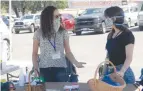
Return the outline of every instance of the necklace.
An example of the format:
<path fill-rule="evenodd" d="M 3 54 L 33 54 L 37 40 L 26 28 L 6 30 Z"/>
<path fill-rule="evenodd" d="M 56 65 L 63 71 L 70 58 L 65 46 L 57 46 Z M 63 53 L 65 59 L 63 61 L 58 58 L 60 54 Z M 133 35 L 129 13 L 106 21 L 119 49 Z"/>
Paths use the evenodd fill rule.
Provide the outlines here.
<path fill-rule="evenodd" d="M 114 33 L 112 37 L 112 38 L 116 38 L 122 31 L 119 31 L 115 36 L 116 37 L 113 37 L 114 35 Z"/>

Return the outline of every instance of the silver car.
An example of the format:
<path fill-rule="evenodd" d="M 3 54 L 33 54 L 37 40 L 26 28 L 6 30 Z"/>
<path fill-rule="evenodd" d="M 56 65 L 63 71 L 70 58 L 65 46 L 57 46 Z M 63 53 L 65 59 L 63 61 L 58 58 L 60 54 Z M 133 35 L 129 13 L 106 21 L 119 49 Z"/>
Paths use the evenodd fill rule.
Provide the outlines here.
<path fill-rule="evenodd" d="M 7 26 L 3 21 L 1 15 L 0 18 L 0 29 L 1 27 L 0 32 L 0 57 L 1 59 L 0 60 L 9 60 L 10 58 L 10 31 Z"/>
<path fill-rule="evenodd" d="M 143 31 L 143 4 L 142 4 L 141 8 L 138 14 L 138 23 L 140 31 Z"/>
<path fill-rule="evenodd" d="M 20 20 L 16 21 L 15 22 L 13 28 L 14 28 L 14 32 L 17 34 L 21 31 L 27 30 L 32 33 L 33 32 L 38 28 L 39 28 L 40 24 L 40 15 L 38 14 L 33 14 L 31 15 L 27 15 L 23 16 Z"/>

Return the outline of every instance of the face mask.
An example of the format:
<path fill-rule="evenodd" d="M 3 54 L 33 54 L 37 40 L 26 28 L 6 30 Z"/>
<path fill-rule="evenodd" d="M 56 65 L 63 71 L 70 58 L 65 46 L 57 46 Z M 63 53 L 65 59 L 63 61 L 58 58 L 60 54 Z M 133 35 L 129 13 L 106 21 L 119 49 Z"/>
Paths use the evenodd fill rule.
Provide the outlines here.
<path fill-rule="evenodd" d="M 113 18 L 108 18 L 106 19 L 109 25 L 116 25 L 119 26 L 124 24 L 115 23 L 116 19 L 116 17 L 111 17 Z M 118 17 L 118 16 L 117 15 L 117 17 Z M 119 17 L 120 17 L 120 16 L 119 15 Z"/>
<path fill-rule="evenodd" d="M 113 21 L 112 18 L 106 18 L 106 20 L 109 25 L 113 25 Z"/>
<path fill-rule="evenodd" d="M 55 32 L 59 32 L 58 31 L 60 27 L 60 18 L 58 18 L 54 20 L 53 24 L 53 28 Z"/>

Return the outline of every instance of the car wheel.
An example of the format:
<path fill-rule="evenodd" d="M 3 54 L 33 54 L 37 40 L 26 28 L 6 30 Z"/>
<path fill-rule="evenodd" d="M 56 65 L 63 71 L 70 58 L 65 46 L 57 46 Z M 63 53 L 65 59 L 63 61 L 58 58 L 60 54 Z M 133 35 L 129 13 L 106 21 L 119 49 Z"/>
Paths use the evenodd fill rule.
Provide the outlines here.
<path fill-rule="evenodd" d="M 135 23 L 135 26 L 138 26 L 138 23 Z"/>
<path fill-rule="evenodd" d="M 15 34 L 19 34 L 20 31 L 18 30 L 14 30 Z"/>
<path fill-rule="evenodd" d="M 34 25 L 31 25 L 30 27 L 30 31 L 32 34 L 35 30 L 35 29 Z"/>
<path fill-rule="evenodd" d="M 142 31 L 143 31 L 143 26 L 139 26 L 139 30 Z"/>
<path fill-rule="evenodd" d="M 132 27 L 131 17 L 130 19 L 129 17 L 128 22 L 129 28 Z"/>
<path fill-rule="evenodd" d="M 101 26 L 102 26 L 101 34 L 102 32 L 102 34 L 106 33 L 107 30 L 105 22 L 102 22 Z"/>
<path fill-rule="evenodd" d="M 81 35 L 82 32 L 80 31 L 75 33 L 77 34 L 75 35 Z"/>
<path fill-rule="evenodd" d="M 11 30 L 12 33 L 15 33 L 15 29 L 13 27 Z"/>
<path fill-rule="evenodd" d="M 4 54 L 3 55 L 6 59 L 7 60 L 11 59 L 10 58 L 10 43 L 6 40 L 3 41 L 3 48 L 4 46 L 3 51 Z"/>
<path fill-rule="evenodd" d="M 75 33 L 75 26 L 72 31 L 72 33 Z"/>

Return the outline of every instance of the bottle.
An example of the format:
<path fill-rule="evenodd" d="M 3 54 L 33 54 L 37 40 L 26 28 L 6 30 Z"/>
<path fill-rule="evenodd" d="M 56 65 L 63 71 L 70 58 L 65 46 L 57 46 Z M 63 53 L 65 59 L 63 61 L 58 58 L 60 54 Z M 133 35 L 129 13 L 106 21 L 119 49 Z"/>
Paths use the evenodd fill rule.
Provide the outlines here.
<path fill-rule="evenodd" d="M 19 86 L 24 86 L 25 82 L 25 76 L 23 72 L 23 70 L 22 68 L 20 73 L 19 80 Z"/>
<path fill-rule="evenodd" d="M 25 77 L 26 81 L 27 84 L 29 81 L 29 72 L 27 72 Z M 30 80 L 31 82 L 31 77 Z"/>
<path fill-rule="evenodd" d="M 26 67 L 26 74 L 25 79 L 27 84 L 29 81 L 29 74 L 28 67 Z M 30 78 L 30 83 L 32 80 L 30 76 Z"/>

